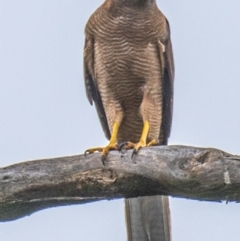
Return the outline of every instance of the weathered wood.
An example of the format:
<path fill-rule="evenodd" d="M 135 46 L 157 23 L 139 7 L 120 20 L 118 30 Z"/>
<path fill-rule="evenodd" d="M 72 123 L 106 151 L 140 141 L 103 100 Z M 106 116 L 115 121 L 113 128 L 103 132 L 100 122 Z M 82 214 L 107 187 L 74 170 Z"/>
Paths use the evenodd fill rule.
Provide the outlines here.
<path fill-rule="evenodd" d="M 10 221 L 33 213 L 46 208 L 64 205 L 77 204 L 106 199 L 113 199 L 125 197 L 133 197 L 158 194 L 199 200 L 220 201 L 224 200 L 231 201 L 240 201 L 240 156 L 232 155 L 216 149 L 181 146 L 160 146 L 141 149 L 135 157 L 134 162 L 131 158 L 131 150 L 124 153 L 113 151 L 107 156 L 106 165 L 102 165 L 100 154 L 96 153 L 87 156 L 86 158 L 82 155 L 73 156 L 50 159 L 31 161 L 20 163 L 0 169 L 0 221 Z"/>

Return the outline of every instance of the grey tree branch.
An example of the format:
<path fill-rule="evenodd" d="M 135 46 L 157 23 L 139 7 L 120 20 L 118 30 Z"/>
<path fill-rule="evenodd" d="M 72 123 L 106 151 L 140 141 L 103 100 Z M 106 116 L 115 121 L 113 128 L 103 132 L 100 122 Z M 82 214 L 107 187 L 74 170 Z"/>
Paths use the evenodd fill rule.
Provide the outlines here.
<path fill-rule="evenodd" d="M 134 159 L 134 162 L 131 158 L 131 150 L 123 154 L 116 151 L 111 151 L 107 157 L 105 166 L 102 165 L 101 158 L 99 153 L 89 154 L 86 158 L 82 155 L 73 156 L 25 162 L 6 167 L 0 169 L 0 221 L 8 221 L 20 218 L 46 208 L 64 205 L 78 204 L 107 199 L 113 199 L 125 197 L 133 197 L 149 195 L 172 195 L 170 196 L 201 200 L 218 201 L 226 200 L 229 201 L 240 201 L 240 156 L 232 155 L 216 149 L 181 146 L 159 146 L 141 149 Z"/>

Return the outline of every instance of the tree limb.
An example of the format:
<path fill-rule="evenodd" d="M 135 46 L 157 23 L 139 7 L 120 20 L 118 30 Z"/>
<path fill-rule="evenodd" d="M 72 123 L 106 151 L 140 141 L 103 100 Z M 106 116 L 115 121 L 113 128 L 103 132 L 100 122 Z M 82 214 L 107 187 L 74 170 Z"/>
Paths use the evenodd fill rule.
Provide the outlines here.
<path fill-rule="evenodd" d="M 116 151 L 111 151 L 108 156 L 104 166 L 102 165 L 101 158 L 99 153 L 89 154 L 86 158 L 82 155 L 73 156 L 24 162 L 13 165 L 0 169 L 0 221 L 8 221 L 20 218 L 46 208 L 74 204 L 78 204 L 107 199 L 126 198 L 131 197 L 157 195 L 170 195 L 176 197 L 180 197 L 200 200 L 219 201 L 225 200 L 230 201 L 240 201 L 240 156 L 232 155 L 216 149 L 181 146 L 159 146 L 141 149 L 132 161 L 131 156 L 131 151 L 127 151 L 123 154 Z"/>

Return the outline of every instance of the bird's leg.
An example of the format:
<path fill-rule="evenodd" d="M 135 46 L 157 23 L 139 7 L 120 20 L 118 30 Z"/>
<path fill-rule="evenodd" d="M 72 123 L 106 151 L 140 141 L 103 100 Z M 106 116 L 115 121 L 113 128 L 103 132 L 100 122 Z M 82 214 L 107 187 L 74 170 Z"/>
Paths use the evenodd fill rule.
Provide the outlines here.
<path fill-rule="evenodd" d="M 103 162 L 105 160 L 106 156 L 110 150 L 118 150 L 117 141 L 117 136 L 119 127 L 119 123 L 117 122 L 115 122 L 113 126 L 113 128 L 111 138 L 107 146 L 105 147 L 101 147 L 91 148 L 85 151 L 85 155 L 89 153 L 89 154 L 93 153 L 97 151 L 97 152 L 101 152 Z"/>
<path fill-rule="evenodd" d="M 144 123 L 141 137 L 139 142 L 135 144 L 134 148 L 134 152 L 137 152 L 141 147 L 145 147 L 147 146 L 146 141 L 149 130 L 149 123 L 148 121 L 144 121 Z"/>
<path fill-rule="evenodd" d="M 119 127 L 119 123 L 115 122 L 113 126 L 113 130 L 112 133 L 111 138 L 108 145 L 107 146 L 103 148 L 102 152 L 102 156 L 104 156 L 105 157 L 111 149 L 112 150 L 116 150 L 118 149 L 117 142 L 117 136 Z"/>
<path fill-rule="evenodd" d="M 143 147 L 151 146 L 157 144 L 157 141 L 155 140 L 153 140 L 148 143 L 146 143 L 147 138 L 149 130 L 149 123 L 148 121 L 144 121 L 143 129 L 142 132 L 140 140 L 138 143 L 127 142 L 120 146 L 120 149 L 124 146 L 125 149 L 129 149 L 134 148 L 132 156 L 137 153 L 138 150 Z"/>

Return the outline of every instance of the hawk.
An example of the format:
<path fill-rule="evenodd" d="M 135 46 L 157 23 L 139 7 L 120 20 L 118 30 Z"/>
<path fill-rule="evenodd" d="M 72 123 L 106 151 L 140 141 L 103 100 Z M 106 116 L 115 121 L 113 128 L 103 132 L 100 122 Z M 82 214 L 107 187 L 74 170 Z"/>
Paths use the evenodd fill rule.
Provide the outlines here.
<path fill-rule="evenodd" d="M 155 0 L 105 0 L 103 4 L 92 14 L 86 25 L 85 32 L 84 65 L 86 94 L 91 105 L 94 102 L 105 136 L 110 140 L 108 146 L 88 149 L 86 153 L 92 153 L 96 151 L 101 151 L 103 159 L 110 150 L 117 150 L 120 143 L 125 143 L 126 148 L 133 148 L 135 154 L 140 148 L 157 144 L 166 146 L 170 134 L 172 121 L 174 66 L 169 23 L 163 14 L 158 8 Z M 129 241 L 171 241 L 171 235 L 168 198 L 159 196 L 126 199 L 125 204 L 126 218 Z"/>

